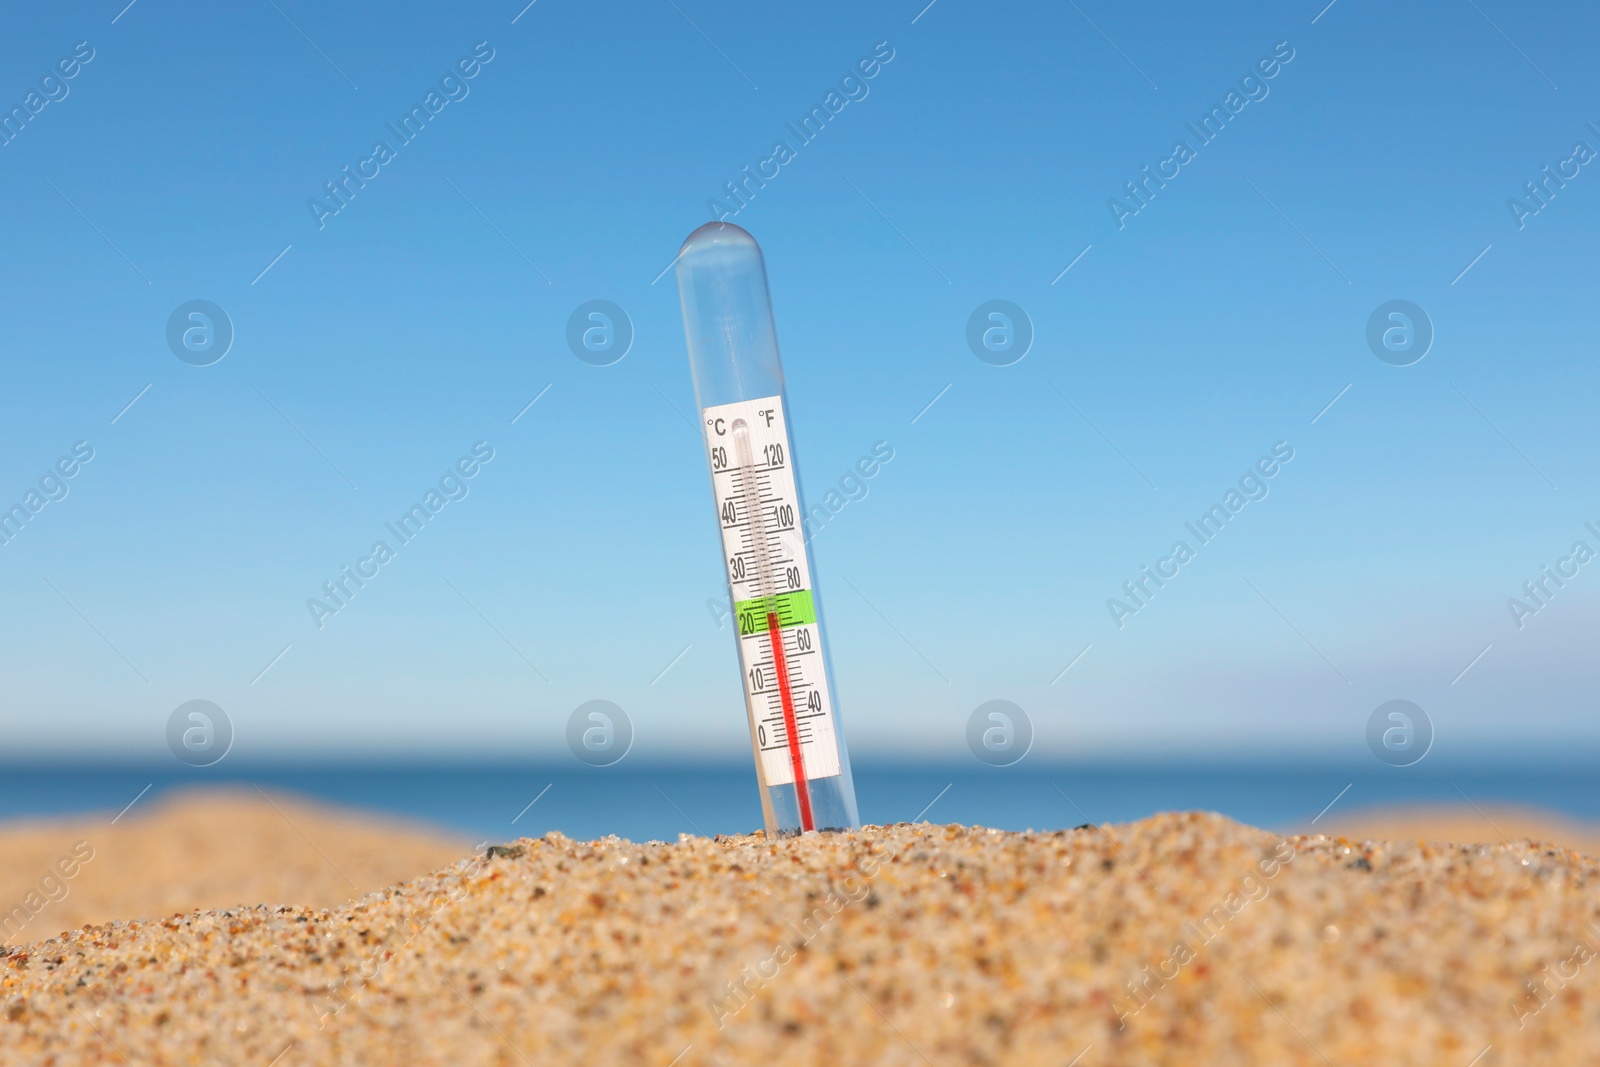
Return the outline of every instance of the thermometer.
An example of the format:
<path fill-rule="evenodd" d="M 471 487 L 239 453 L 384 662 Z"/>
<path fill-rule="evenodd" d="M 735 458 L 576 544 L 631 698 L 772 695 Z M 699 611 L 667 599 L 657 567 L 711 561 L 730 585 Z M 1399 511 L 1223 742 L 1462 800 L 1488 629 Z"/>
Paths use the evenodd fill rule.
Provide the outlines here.
<path fill-rule="evenodd" d="M 689 235 L 675 264 L 689 353 L 731 599 L 746 707 L 767 835 L 777 837 L 819 830 L 853 829 L 860 826 L 850 768 L 833 688 L 789 427 L 789 418 L 762 253 L 752 236 L 736 225 L 713 222 Z"/>

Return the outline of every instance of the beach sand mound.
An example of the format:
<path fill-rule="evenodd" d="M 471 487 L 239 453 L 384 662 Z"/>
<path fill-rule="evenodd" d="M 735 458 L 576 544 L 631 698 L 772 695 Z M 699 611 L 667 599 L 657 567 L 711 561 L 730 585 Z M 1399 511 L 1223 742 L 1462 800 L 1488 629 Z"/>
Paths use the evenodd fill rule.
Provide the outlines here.
<path fill-rule="evenodd" d="M 679 1064 L 911 1065 L 1052 1064 L 1475 1065 L 1589 1062 L 1600 1045 L 1594 955 L 1600 888 L 1595 863 L 1574 852 L 1532 844 L 1441 846 L 1282 836 L 1193 812 L 1047 834 L 908 824 L 768 844 L 759 835 L 658 843 L 525 839 L 333 909 L 251 906 L 91 927 L 0 956 L 0 1063 L 311 1064 Z"/>
<path fill-rule="evenodd" d="M 1384 807 L 1338 811 L 1321 820 L 1318 830 L 1351 838 L 1388 840 L 1513 843 L 1525 840 L 1552 841 L 1594 857 L 1600 857 L 1600 827 L 1541 809 L 1500 804 L 1484 808 L 1469 804 L 1391 804 Z"/>
<path fill-rule="evenodd" d="M 188 790 L 140 803 L 127 811 L 0 824 L 0 944 L 26 944 L 84 924 L 208 908 L 262 903 L 331 907 L 452 861 L 470 849 L 470 842 L 432 828 L 279 795 L 270 795 L 247 787 Z"/>

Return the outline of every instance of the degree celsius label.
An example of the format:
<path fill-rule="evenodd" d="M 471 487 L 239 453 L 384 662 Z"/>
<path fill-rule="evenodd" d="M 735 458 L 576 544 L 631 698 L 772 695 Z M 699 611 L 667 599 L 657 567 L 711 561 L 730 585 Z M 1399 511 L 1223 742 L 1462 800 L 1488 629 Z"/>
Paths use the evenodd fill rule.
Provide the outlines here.
<path fill-rule="evenodd" d="M 705 408 L 702 413 L 720 529 L 736 620 L 747 707 L 753 738 L 768 786 L 841 774 L 831 699 L 802 528 L 802 519 L 782 401 L 775 396 Z M 791 731 L 799 743 L 790 745 Z"/>

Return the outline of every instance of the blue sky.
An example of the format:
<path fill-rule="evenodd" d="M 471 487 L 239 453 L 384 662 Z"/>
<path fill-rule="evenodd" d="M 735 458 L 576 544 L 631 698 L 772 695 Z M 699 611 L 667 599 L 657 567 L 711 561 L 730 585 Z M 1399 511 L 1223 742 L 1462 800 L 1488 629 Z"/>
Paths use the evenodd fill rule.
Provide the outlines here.
<path fill-rule="evenodd" d="M 1592 428 L 1600 168 L 1584 164 L 1520 226 L 1507 201 L 1600 136 L 1595 12 L 1574 2 L 1527 12 L 1495 0 L 1416 4 L 977 5 L 951 0 L 765 12 L 705 1 L 315 7 L 291 0 L 202 8 L 141 1 L 52 5 L 9 15 L 0 48 L 0 102 L 54 94 L 0 150 L 7 219 L 0 293 L 8 387 L 0 398 L 0 504 L 17 504 L 82 440 L 95 454 L 0 552 L 0 718 L 11 753 L 162 755 L 167 715 L 187 699 L 214 700 L 234 719 L 237 751 L 259 755 L 563 753 L 566 716 L 586 699 L 613 699 L 632 715 L 640 755 L 747 752 L 733 638 L 708 606 L 725 595 L 674 284 L 658 277 L 727 183 L 789 141 L 794 155 L 736 216 L 766 250 L 804 490 L 815 500 L 882 440 L 896 455 L 814 543 L 844 725 L 858 754 L 961 757 L 971 709 L 1001 697 L 1029 711 L 1044 755 L 1359 753 L 1371 709 L 1402 697 L 1429 711 L 1443 752 L 1593 747 L 1600 562 L 1586 565 L 1518 629 L 1506 602 L 1600 523 Z M 1121 629 L 1106 605 L 1280 441 L 1295 457 Z M 450 503 L 321 629 L 305 606 L 481 441 L 494 453 Z M 236 334 L 226 358 L 203 368 L 176 359 L 164 336 L 173 309 L 198 298 L 223 307 Z M 1396 298 L 1422 306 L 1436 333 L 1426 358 L 1402 368 L 1378 360 L 1364 338 L 1373 309 Z M 992 298 L 1022 306 L 1036 335 L 1024 360 L 997 368 L 967 349 L 967 316 Z M 567 316 L 596 298 L 625 308 L 636 336 L 622 361 L 593 367 L 566 348 Z M 808 144 L 788 131 L 875 50 L 892 55 Z M 1184 139 L 1195 155 L 1119 228 L 1110 200 Z M 1292 53 L 1208 145 L 1187 130 L 1276 52 Z M 382 139 L 394 155 L 331 216 L 308 205 Z M 433 91 L 450 98 L 408 144 L 387 129 Z M 93 59 L 57 68 L 84 41 Z"/>

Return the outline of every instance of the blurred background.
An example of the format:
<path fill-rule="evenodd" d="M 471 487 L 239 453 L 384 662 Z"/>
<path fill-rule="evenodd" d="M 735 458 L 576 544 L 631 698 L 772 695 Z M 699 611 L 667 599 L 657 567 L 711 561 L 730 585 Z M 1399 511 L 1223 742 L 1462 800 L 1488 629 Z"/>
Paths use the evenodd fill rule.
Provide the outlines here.
<path fill-rule="evenodd" d="M 474 837 L 742 832 L 760 824 L 737 663 L 671 265 L 682 237 L 711 218 L 747 227 L 766 250 L 803 492 L 827 513 L 811 532 L 839 696 L 866 822 L 915 818 L 1048 828 L 1202 806 L 1266 825 L 1306 825 L 1324 813 L 1399 802 L 1530 805 L 1594 817 L 1600 529 L 1593 418 L 1600 118 L 1592 7 L 1552 2 L 1535 18 L 1500 0 L 1173 5 L 901 3 L 762 10 L 708 0 L 311 6 L 296 0 L 207 5 L 115 0 L 19 8 L 0 37 L 0 187 L 7 209 L 0 295 L 8 386 L 0 396 L 1 816 L 125 811 L 184 785 L 255 786 L 422 819 Z M 575 712 L 604 699 L 615 746 L 600 756 L 568 745 Z M 606 338 L 573 341 L 594 300 L 610 304 Z M 855 463 L 885 446 L 893 458 L 866 480 Z M 392 529 L 418 503 L 430 513 L 421 532 Z M 999 750 L 968 740 L 1002 725 Z"/>

